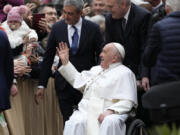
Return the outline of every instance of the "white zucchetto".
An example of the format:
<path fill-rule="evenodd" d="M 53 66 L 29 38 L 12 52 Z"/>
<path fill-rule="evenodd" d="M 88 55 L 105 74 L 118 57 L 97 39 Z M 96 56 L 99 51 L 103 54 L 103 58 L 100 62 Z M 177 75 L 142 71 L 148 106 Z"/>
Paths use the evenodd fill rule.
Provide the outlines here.
<path fill-rule="evenodd" d="M 119 43 L 117 43 L 113 42 L 113 44 L 116 48 L 116 50 L 117 48 L 119 52 L 122 57 L 123 60 L 125 56 L 125 50 L 123 46 Z"/>

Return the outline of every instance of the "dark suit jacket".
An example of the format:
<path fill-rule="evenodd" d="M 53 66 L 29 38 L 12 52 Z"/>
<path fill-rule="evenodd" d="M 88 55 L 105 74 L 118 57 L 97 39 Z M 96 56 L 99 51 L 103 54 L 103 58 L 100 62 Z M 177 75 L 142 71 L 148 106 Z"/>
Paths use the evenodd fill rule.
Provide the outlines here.
<path fill-rule="evenodd" d="M 119 19 L 113 19 L 111 14 L 107 15 L 106 20 L 106 43 L 112 42 L 116 42 L 120 43 L 124 46 L 126 54 L 125 57 L 123 64 L 124 64 L 130 68 L 136 75 L 137 79 L 140 79 L 140 72 L 142 69 L 141 65 L 140 67 L 142 55 L 144 50 L 145 43 L 147 38 L 147 32 L 149 27 L 149 23 L 151 15 L 147 10 L 133 4 L 131 4 L 131 7 L 125 32 L 123 34 L 121 27 L 121 20 Z"/>
<path fill-rule="evenodd" d="M 5 33 L 0 30 L 0 62 L 0 112 L 10 108 L 10 98 L 9 100 L 10 94 L 10 89 L 12 84 L 13 78 L 13 58 L 12 53 L 8 39 Z"/>
<path fill-rule="evenodd" d="M 72 63 L 77 69 L 78 71 L 87 70 L 91 68 L 93 66 L 97 64 L 97 58 L 98 58 L 101 51 L 101 45 L 103 41 L 102 34 L 101 34 L 99 26 L 87 20 L 83 19 L 82 22 L 81 34 L 78 51 L 75 55 L 72 55 L 71 50 L 70 48 L 70 54 L 69 58 Z M 56 50 L 56 48 L 60 42 L 66 42 L 69 46 L 68 36 L 67 25 L 64 20 L 61 21 L 56 23 L 53 27 L 49 37 L 48 42 L 47 51 L 46 51 L 42 66 L 40 78 L 39 85 L 42 85 L 46 87 L 48 79 L 51 73 L 51 68 Z M 59 77 L 59 83 L 57 87 L 62 90 L 65 86 L 67 82 L 61 77 Z"/>

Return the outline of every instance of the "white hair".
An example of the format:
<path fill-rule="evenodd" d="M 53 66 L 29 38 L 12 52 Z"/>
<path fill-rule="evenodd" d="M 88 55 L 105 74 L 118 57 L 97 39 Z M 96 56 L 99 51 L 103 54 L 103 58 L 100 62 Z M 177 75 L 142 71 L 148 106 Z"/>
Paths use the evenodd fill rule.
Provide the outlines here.
<path fill-rule="evenodd" d="M 96 15 L 92 17 L 91 16 L 90 20 L 95 23 L 99 25 L 103 23 L 105 23 L 105 17 L 102 15 Z"/>

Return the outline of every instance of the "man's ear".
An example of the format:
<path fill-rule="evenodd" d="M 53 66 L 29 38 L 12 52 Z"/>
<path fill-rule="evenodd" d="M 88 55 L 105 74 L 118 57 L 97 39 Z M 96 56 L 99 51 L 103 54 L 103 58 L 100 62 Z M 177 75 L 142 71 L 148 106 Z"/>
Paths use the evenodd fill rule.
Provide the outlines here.
<path fill-rule="evenodd" d="M 112 61 L 114 63 L 115 63 L 119 60 L 118 59 L 117 55 L 114 55 Z"/>
<path fill-rule="evenodd" d="M 79 12 L 80 16 L 83 16 L 83 11 L 82 10 Z"/>

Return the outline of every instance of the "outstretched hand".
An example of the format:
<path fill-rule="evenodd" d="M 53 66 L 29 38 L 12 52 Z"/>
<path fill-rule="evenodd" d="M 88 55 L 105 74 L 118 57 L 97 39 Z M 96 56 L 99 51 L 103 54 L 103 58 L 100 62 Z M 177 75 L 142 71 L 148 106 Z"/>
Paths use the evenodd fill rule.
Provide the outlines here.
<path fill-rule="evenodd" d="M 66 65 L 69 61 L 69 49 L 66 43 L 62 42 L 60 42 L 59 45 L 59 47 L 56 47 L 57 52 L 60 59 L 63 65 Z"/>

